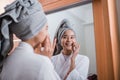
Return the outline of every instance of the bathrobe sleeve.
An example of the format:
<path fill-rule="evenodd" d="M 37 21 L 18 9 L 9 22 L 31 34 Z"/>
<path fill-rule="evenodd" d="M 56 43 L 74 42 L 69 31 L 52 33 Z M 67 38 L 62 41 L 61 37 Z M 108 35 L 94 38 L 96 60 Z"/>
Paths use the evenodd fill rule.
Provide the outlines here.
<path fill-rule="evenodd" d="M 81 62 L 78 57 L 77 61 L 79 61 L 79 63 L 77 63 L 76 68 L 72 71 L 71 71 L 66 80 L 87 80 L 87 76 L 89 67 L 89 61 L 88 57 L 84 56 Z"/>

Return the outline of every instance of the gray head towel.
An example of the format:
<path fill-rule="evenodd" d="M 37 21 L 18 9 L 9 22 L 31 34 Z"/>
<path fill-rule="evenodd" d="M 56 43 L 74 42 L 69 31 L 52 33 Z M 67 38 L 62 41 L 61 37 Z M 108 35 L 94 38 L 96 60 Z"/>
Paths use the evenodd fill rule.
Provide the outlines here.
<path fill-rule="evenodd" d="M 63 19 L 59 25 L 54 38 L 56 38 L 56 44 L 55 49 L 53 55 L 56 55 L 60 53 L 63 48 L 62 49 L 61 43 L 61 39 L 65 31 L 70 30 L 72 30 L 75 34 L 75 32 L 71 27 L 70 23 L 67 19 Z"/>
<path fill-rule="evenodd" d="M 19 38 L 22 40 L 27 40 L 33 37 L 40 32 L 41 28 L 47 23 L 47 20 L 45 15 L 42 9 L 42 7 L 40 3 L 38 2 L 40 1 L 34 0 L 17 0 L 15 1 L 11 4 L 6 7 L 5 6 L 5 11 L 4 13 L 0 15 L 0 64 L 1 62 L 5 57 L 6 59 L 6 57 L 8 53 L 12 48 L 13 44 L 13 33 Z"/>

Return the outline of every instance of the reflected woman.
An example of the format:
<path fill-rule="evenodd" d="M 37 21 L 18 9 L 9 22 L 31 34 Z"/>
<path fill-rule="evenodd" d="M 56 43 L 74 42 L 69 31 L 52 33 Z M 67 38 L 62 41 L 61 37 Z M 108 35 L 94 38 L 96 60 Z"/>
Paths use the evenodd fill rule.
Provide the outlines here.
<path fill-rule="evenodd" d="M 55 37 L 57 41 L 56 42 L 56 46 L 54 51 L 54 55 L 56 55 L 52 57 L 52 61 L 55 69 L 56 71 L 59 75 L 62 80 L 86 80 L 87 78 L 88 71 L 89 67 L 89 60 L 87 56 L 81 55 L 78 54 L 80 49 L 80 45 L 76 42 L 76 38 L 75 31 L 71 28 L 68 20 L 64 19 L 60 24 L 60 25 L 56 33 Z"/>

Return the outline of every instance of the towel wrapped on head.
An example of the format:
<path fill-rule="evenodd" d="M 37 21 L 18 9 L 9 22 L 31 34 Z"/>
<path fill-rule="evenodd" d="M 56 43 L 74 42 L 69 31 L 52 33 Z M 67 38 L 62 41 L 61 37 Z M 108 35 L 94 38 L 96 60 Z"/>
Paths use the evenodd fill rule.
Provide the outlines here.
<path fill-rule="evenodd" d="M 32 38 L 39 33 L 42 28 L 43 27 L 44 27 L 47 22 L 47 20 L 42 8 L 41 3 L 40 5 L 39 1 L 35 0 L 17 0 L 15 1 L 11 4 L 5 7 L 5 11 L 4 13 L 0 15 L 0 61 L 1 63 L 3 59 L 6 58 L 9 52 L 12 48 L 13 44 L 13 33 L 19 38 L 22 40 L 27 40 Z"/>
<path fill-rule="evenodd" d="M 59 25 L 55 35 L 54 38 L 56 38 L 56 45 L 53 55 L 56 55 L 60 53 L 63 48 L 62 49 L 61 43 L 61 39 L 65 31 L 70 30 L 72 30 L 75 34 L 75 32 L 72 28 L 70 23 L 67 19 L 63 19 Z"/>

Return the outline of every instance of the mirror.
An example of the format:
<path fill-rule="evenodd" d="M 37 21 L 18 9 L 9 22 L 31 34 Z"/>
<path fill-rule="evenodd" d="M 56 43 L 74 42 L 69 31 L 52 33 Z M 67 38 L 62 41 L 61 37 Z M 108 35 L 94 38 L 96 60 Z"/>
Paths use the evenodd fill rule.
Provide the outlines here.
<path fill-rule="evenodd" d="M 96 55 L 95 51 L 96 53 L 95 49 L 96 51 L 95 46 L 94 31 L 93 11 L 92 10 L 92 3 L 87 3 L 89 4 L 82 5 L 72 8 L 68 9 L 53 13 L 49 14 L 47 14 L 49 29 L 48 28 L 49 32 L 50 36 L 51 36 L 51 40 L 53 40 L 54 35 L 58 26 L 62 19 L 63 20 L 65 18 L 69 20 L 72 26 L 72 27 L 75 31 L 77 36 L 77 40 L 80 45 L 80 50 L 79 54 L 88 56 L 90 61 L 89 71 L 88 76 L 90 75 L 97 74 L 96 69 Z"/>

